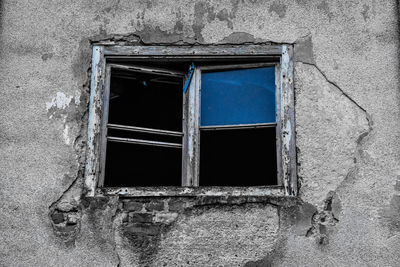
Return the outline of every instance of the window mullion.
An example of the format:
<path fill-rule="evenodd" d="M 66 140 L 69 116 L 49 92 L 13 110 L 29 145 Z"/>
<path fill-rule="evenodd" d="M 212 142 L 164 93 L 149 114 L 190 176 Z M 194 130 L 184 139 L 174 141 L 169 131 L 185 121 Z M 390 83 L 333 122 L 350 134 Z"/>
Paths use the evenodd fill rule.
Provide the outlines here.
<path fill-rule="evenodd" d="M 277 184 L 281 186 L 283 185 L 282 159 L 282 148 L 281 144 L 282 140 L 282 133 L 281 112 L 281 81 L 280 83 L 281 75 L 281 64 L 279 63 L 275 65 L 275 74 L 276 80 L 275 78 L 276 96 L 275 94 L 276 100 L 276 145 L 277 159 Z"/>
<path fill-rule="evenodd" d="M 182 186 L 199 186 L 199 181 L 200 137 L 199 129 L 200 121 L 200 70 L 196 69 L 193 75 L 192 80 L 185 96 L 184 109 L 184 123 L 183 127 L 184 129 L 183 154 L 182 152 L 183 160 Z"/>

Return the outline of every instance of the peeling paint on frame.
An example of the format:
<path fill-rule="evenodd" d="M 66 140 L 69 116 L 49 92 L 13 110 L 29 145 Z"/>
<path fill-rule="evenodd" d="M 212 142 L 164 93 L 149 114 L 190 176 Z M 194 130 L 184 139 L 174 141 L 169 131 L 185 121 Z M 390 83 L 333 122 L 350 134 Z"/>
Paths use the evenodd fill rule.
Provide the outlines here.
<path fill-rule="evenodd" d="M 297 196 L 297 190 L 296 152 L 295 143 L 295 126 L 294 109 L 293 66 L 293 46 L 284 45 L 282 46 L 281 67 L 281 75 L 280 79 L 281 83 L 281 94 L 280 98 L 281 106 L 281 120 L 282 148 L 281 146 L 282 154 L 282 166 L 283 184 L 286 195 L 290 195 Z"/>
<path fill-rule="evenodd" d="M 88 127 L 87 159 L 85 170 L 85 184 L 87 192 L 87 196 L 94 196 L 96 187 L 98 166 L 99 164 L 99 146 L 97 145 L 99 137 L 99 130 L 101 126 L 101 122 L 102 106 L 103 102 L 101 97 L 103 89 L 104 81 L 103 77 L 105 72 L 105 67 L 104 48 L 101 46 L 93 46 L 92 63 L 91 86 L 90 96 Z"/>

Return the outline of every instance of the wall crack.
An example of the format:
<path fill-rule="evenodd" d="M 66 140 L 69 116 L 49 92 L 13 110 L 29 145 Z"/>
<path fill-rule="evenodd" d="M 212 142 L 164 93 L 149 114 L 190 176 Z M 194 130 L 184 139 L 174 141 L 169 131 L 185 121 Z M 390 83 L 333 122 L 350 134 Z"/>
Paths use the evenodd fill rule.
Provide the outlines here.
<path fill-rule="evenodd" d="M 332 85 L 337 89 L 347 98 L 359 108 L 364 112 L 367 114 L 368 121 L 370 116 L 369 116 L 365 108 L 364 108 L 360 105 L 352 98 L 342 89 L 334 82 L 330 80 L 324 72 L 315 64 L 307 62 L 302 61 L 298 61 L 296 62 L 311 66 L 318 70 L 318 71 L 324 78 L 328 83 Z"/>
<path fill-rule="evenodd" d="M 350 168 L 345 177 L 338 185 L 336 188 L 328 193 L 324 201 L 323 208 L 316 211 L 313 215 L 311 221 L 311 226 L 306 233 L 306 237 L 314 237 L 319 245 L 325 245 L 329 244 L 329 232 L 339 221 L 339 210 L 333 208 L 333 202 L 338 200 L 337 192 L 348 180 L 354 178 L 358 170 L 360 160 L 363 156 L 362 151 L 367 138 L 373 130 L 373 121 L 371 116 L 364 107 L 363 107 L 347 94 L 343 89 L 339 87 L 337 83 L 329 79 L 325 73 L 314 63 L 299 60 L 295 62 L 314 67 L 319 72 L 327 83 L 334 87 L 353 104 L 364 113 L 368 126 L 368 128 L 360 134 L 355 141 L 356 145 L 354 159 L 354 166 Z"/>

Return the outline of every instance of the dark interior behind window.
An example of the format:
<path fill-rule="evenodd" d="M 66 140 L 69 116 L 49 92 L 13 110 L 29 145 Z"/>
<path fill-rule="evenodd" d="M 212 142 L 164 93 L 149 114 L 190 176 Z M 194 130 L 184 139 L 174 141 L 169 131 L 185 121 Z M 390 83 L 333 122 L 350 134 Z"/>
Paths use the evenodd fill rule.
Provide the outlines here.
<path fill-rule="evenodd" d="M 276 125 L 257 128 L 234 128 L 238 124 L 256 124 L 275 123 L 276 102 L 275 95 L 275 67 L 221 71 L 204 72 L 202 77 L 201 126 L 233 126 L 228 129 L 200 129 L 200 186 L 250 186 L 277 185 Z M 139 127 L 178 132 L 182 132 L 183 100 L 183 77 L 174 77 L 113 68 L 111 74 L 108 124 Z M 115 142 L 109 137 L 182 144 L 182 136 L 172 136 L 114 128 L 107 129 L 108 139 L 106 149 L 104 187 L 163 186 L 181 186 L 182 166 L 182 149 L 177 147 L 156 146 L 133 143 Z M 178 71 L 187 70 L 191 62 L 163 62 L 158 66 L 157 62 L 141 63 L 148 66 L 165 67 Z M 211 62 L 223 65 L 230 62 Z"/>
<path fill-rule="evenodd" d="M 113 70 L 111 78 L 108 124 L 114 124 L 126 126 L 133 126 L 182 132 L 182 78 L 176 77 L 170 77 L 166 78 L 158 75 L 135 72 L 126 72 L 119 70 Z M 131 186 L 181 186 L 181 162 L 182 154 L 180 148 L 156 146 L 107 141 L 106 162 L 104 186 L 108 187 Z M 161 142 L 182 143 L 182 137 L 161 135 L 108 128 L 108 137 L 127 138 Z"/>
<path fill-rule="evenodd" d="M 275 133 L 275 128 L 262 128 L 260 129 L 242 129 L 210 131 L 201 131 L 200 168 L 200 186 L 246 186 L 277 185 L 277 171 Z"/>

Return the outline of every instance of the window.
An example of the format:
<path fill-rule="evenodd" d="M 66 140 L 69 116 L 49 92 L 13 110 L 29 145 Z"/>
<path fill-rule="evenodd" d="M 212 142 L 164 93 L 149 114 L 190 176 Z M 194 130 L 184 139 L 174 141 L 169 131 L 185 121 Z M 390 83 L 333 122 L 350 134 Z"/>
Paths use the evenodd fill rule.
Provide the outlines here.
<path fill-rule="evenodd" d="M 288 195 L 297 195 L 294 132 L 294 111 L 292 46 L 250 45 L 224 47 L 151 47 L 94 46 L 93 51 L 92 76 L 88 136 L 88 153 L 85 178 L 88 195 L 94 195 L 96 189 L 123 194 L 134 191 L 140 193 L 139 187 L 150 194 L 154 187 L 173 186 L 171 190 L 163 188 L 164 192 L 188 192 L 189 188 L 210 188 L 222 192 L 234 189 L 238 192 L 258 192 L 262 194 L 273 191 Z"/>

